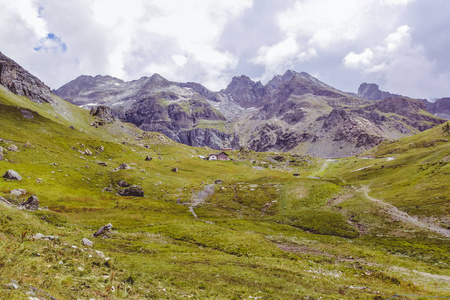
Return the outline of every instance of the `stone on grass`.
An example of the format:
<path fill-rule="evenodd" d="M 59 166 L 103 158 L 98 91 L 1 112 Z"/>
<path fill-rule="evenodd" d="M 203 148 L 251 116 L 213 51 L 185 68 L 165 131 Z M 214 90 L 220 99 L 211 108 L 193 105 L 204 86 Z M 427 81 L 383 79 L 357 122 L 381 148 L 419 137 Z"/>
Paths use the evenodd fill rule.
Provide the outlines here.
<path fill-rule="evenodd" d="M 130 185 L 130 184 L 123 180 L 119 180 L 121 181 L 117 181 L 119 182 L 117 183 L 119 187 L 129 187 Z"/>
<path fill-rule="evenodd" d="M 107 166 L 107 163 L 106 162 L 98 161 L 97 164 L 101 166 Z"/>
<path fill-rule="evenodd" d="M 11 145 L 6 149 L 9 151 L 13 152 L 17 152 L 18 151 L 18 147 L 15 145 Z"/>
<path fill-rule="evenodd" d="M 173 172 L 178 172 L 178 168 L 174 168 L 170 170 Z"/>
<path fill-rule="evenodd" d="M 214 183 L 217 184 L 222 184 L 223 182 L 221 179 L 217 179 L 217 181 L 216 179 Z"/>
<path fill-rule="evenodd" d="M 31 236 L 31 239 L 36 240 L 51 240 L 49 241 L 57 240 L 60 238 L 56 236 L 46 235 L 44 235 L 40 233 L 38 233 L 36 234 Z"/>
<path fill-rule="evenodd" d="M 0 146 L 0 161 L 2 161 L 4 157 L 3 156 L 3 148 L 4 147 Z"/>
<path fill-rule="evenodd" d="M 131 168 L 128 164 L 124 163 L 120 164 L 118 168 L 121 169 L 131 169 Z"/>
<path fill-rule="evenodd" d="M 26 190 L 22 189 L 13 189 L 15 190 L 11 190 L 10 193 L 10 194 L 14 195 L 19 196 L 26 194 Z"/>
<path fill-rule="evenodd" d="M 151 158 L 148 154 L 147 157 L 146 156 L 145 161 L 151 161 L 152 160 L 152 156 Z"/>
<path fill-rule="evenodd" d="M 124 196 L 128 196 L 143 197 L 144 195 L 144 191 L 142 187 L 137 185 L 133 185 L 131 186 L 120 191 L 119 190 L 119 195 Z"/>
<path fill-rule="evenodd" d="M 85 149 L 84 154 L 85 155 L 92 156 L 93 154 L 91 150 L 89 149 Z"/>
<path fill-rule="evenodd" d="M 111 223 L 109 223 L 103 226 L 94 233 L 93 236 L 96 237 L 108 231 L 110 231 L 113 226 Z"/>
<path fill-rule="evenodd" d="M 22 180 L 22 177 L 15 171 L 11 169 L 7 171 L 3 176 L 3 178 L 13 180 Z"/>
<path fill-rule="evenodd" d="M 20 204 L 20 206 L 28 210 L 38 210 L 39 208 L 39 202 L 38 198 L 34 195 L 32 195 L 25 201 Z"/>
<path fill-rule="evenodd" d="M 41 178 L 37 178 L 36 181 L 36 183 L 42 183 L 42 179 Z"/>
<path fill-rule="evenodd" d="M 84 238 L 82 239 L 82 243 L 85 247 L 86 246 L 92 247 L 93 246 L 93 242 L 86 238 Z"/>

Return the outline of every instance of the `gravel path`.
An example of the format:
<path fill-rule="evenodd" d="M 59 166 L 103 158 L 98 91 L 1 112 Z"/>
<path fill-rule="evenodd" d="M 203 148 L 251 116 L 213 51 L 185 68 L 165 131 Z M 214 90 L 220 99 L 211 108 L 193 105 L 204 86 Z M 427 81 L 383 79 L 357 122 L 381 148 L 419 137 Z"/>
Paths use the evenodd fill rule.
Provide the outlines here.
<path fill-rule="evenodd" d="M 363 187 L 362 190 L 367 198 L 372 201 L 380 204 L 384 206 L 392 217 L 397 220 L 414 225 L 414 226 L 427 229 L 443 235 L 450 238 L 450 230 L 440 227 L 432 223 L 427 223 L 419 220 L 415 217 L 411 216 L 405 212 L 401 211 L 395 206 L 382 201 L 383 200 L 376 199 L 368 195 L 369 189 L 368 187 Z"/>

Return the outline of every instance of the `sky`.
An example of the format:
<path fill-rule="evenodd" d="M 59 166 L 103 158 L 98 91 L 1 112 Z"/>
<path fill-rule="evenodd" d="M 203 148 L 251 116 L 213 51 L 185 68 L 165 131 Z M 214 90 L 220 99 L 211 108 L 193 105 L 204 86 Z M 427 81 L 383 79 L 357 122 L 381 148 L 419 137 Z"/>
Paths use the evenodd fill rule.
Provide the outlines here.
<path fill-rule="evenodd" d="M 234 76 L 246 75 L 264 84 L 274 76 L 289 70 L 305 72 L 338 89 L 355 93 L 362 82 L 377 83 L 381 90 L 417 98 L 435 99 L 450 96 L 450 1 L 444 0 L 205 0 L 0 0 L 0 51 L 14 60 L 54 89 L 59 87 L 81 75 L 109 75 L 128 81 L 157 73 L 171 81 L 200 83 L 214 91 L 224 89 Z"/>

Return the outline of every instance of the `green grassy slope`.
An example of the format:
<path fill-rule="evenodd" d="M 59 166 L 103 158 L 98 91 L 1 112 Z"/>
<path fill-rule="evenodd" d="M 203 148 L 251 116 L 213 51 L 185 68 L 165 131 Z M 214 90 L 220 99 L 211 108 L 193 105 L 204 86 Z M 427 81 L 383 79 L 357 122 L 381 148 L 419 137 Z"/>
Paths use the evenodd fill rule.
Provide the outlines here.
<path fill-rule="evenodd" d="M 0 146 L 6 149 L 14 143 L 20 150 L 16 152 L 5 150 L 0 172 L 14 168 L 24 179 L 20 181 L 0 180 L 0 195 L 16 204 L 32 195 L 38 196 L 42 210 L 25 212 L 0 203 L 0 299 L 24 299 L 32 286 L 36 295 L 42 297 L 47 293 L 59 299 L 136 299 L 151 298 L 174 299 L 188 298 L 201 299 L 367 299 L 384 299 L 395 294 L 450 295 L 449 239 L 429 229 L 392 219 L 389 211 L 367 198 L 363 186 L 369 186 L 369 195 L 389 202 L 412 214 L 417 210 L 423 215 L 444 218 L 445 201 L 430 201 L 438 195 L 432 194 L 422 205 L 411 190 L 393 182 L 396 170 L 409 174 L 415 168 L 440 161 L 448 146 L 442 141 L 431 147 L 419 147 L 396 154 L 397 160 L 376 159 L 372 161 L 355 158 L 340 161 L 321 168 L 322 162 L 308 157 L 247 151 L 231 152 L 232 162 L 208 162 L 198 157 L 210 153 L 206 149 L 174 144 L 161 135 L 152 133 L 144 134 L 134 127 L 120 123 L 97 128 L 89 126 L 93 118 L 85 111 L 61 102 L 61 110 L 35 103 L 0 90 Z M 445 168 L 431 165 L 422 177 L 428 180 L 424 188 L 441 188 L 448 176 Z M 118 195 L 118 179 L 142 186 L 146 197 L 123 197 Z M 408 148 L 411 142 L 402 140 L 397 143 L 378 147 L 371 155 L 395 155 L 382 152 Z M 108 237 L 91 237 L 93 232 L 109 222 L 115 225 Z M 37 233 L 59 236 L 57 241 L 32 240 L 31 236 Z M 18 198 L 8 193 L 15 188 L 26 188 L 27 194 Z M 377 162 L 376 174 L 369 169 L 359 172 L 350 171 Z M 398 194 L 408 198 L 408 205 L 402 206 L 403 202 L 389 196 Z M 24 107 L 34 112 L 32 119 L 25 118 L 21 111 Z M 93 247 L 82 246 L 81 238 L 94 240 Z M 21 287 L 17 290 L 6 287 L 13 279 Z M 130 170 L 116 170 L 121 163 L 130 164 Z M 70 120 L 60 117 L 65 113 L 71 115 Z M 94 250 L 103 251 L 107 260 Z M 88 148 L 93 155 L 82 154 Z M 389 185 L 389 192 L 383 190 L 383 185 Z M 148 155 L 152 157 L 151 162 L 143 159 Z M 381 168 L 380 162 L 390 167 Z M 213 183 L 221 178 L 222 184 Z M 436 130 L 436 138 L 442 138 Z"/>

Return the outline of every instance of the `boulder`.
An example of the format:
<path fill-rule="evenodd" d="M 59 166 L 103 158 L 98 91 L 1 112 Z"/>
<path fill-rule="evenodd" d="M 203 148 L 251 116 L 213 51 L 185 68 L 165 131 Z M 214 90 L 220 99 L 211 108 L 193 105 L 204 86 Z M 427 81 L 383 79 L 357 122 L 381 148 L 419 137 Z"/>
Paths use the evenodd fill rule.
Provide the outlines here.
<path fill-rule="evenodd" d="M 152 160 L 152 156 L 151 158 L 148 154 L 147 157 L 146 156 L 145 161 L 151 161 Z M 1 159 L 0 158 L 0 160 L 1 160 Z"/>
<path fill-rule="evenodd" d="M 10 193 L 10 194 L 14 195 L 19 196 L 26 194 L 26 190 L 22 189 L 13 189 L 15 190 L 11 190 Z"/>
<path fill-rule="evenodd" d="M 217 181 L 216 179 L 214 183 L 217 184 L 222 184 L 223 182 L 221 179 L 217 179 Z"/>
<path fill-rule="evenodd" d="M 86 238 L 84 238 L 82 239 L 82 243 L 85 247 L 86 246 L 92 247 L 93 246 L 93 242 Z"/>
<path fill-rule="evenodd" d="M 20 204 L 20 206 L 28 210 L 38 210 L 39 208 L 39 201 L 37 197 L 33 195 L 32 195 L 25 201 Z"/>
<path fill-rule="evenodd" d="M 85 149 L 84 154 L 85 155 L 92 156 L 93 154 L 91 150 L 89 149 Z"/>
<path fill-rule="evenodd" d="M 117 181 L 119 182 L 117 183 L 119 187 L 128 187 L 131 185 L 123 180 L 119 180 L 121 181 Z"/>
<path fill-rule="evenodd" d="M 117 168 L 122 169 L 130 169 L 132 168 L 128 165 L 129 164 L 123 163 Z"/>
<path fill-rule="evenodd" d="M 137 185 L 133 185 L 131 186 L 120 191 L 119 190 L 119 195 L 124 196 L 129 196 L 142 197 L 144 196 L 144 192 L 143 188 Z"/>
<path fill-rule="evenodd" d="M 3 176 L 3 178 L 13 180 L 22 180 L 22 177 L 15 171 L 11 169 L 7 171 Z"/>
<path fill-rule="evenodd" d="M 94 233 L 93 236 L 96 237 L 101 235 L 107 231 L 110 231 L 112 229 L 113 225 L 110 223 L 107 224 L 103 226 Z"/>
<path fill-rule="evenodd" d="M 18 147 L 15 145 L 11 145 L 6 149 L 9 151 L 13 152 L 17 152 L 18 151 Z"/>
<path fill-rule="evenodd" d="M 174 168 L 170 170 L 173 172 L 178 172 L 178 168 Z"/>

